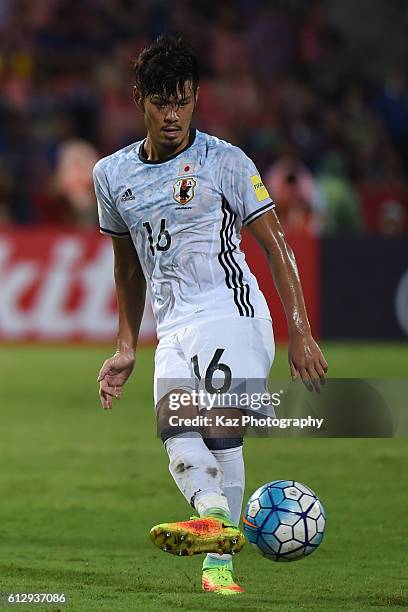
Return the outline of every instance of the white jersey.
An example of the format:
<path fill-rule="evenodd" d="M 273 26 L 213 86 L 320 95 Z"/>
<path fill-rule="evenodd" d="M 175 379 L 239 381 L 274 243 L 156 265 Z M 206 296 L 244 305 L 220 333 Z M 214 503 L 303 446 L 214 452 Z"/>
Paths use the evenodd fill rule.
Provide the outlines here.
<path fill-rule="evenodd" d="M 145 276 L 156 322 L 159 339 L 182 328 L 205 320 L 224 317 L 253 317 L 270 319 L 269 309 L 240 247 L 240 228 L 275 207 L 252 161 L 238 148 L 217 138 L 191 129 L 189 142 L 185 149 L 163 161 L 150 161 L 145 158 L 143 140 L 130 145 L 99 161 L 93 169 L 101 232 L 117 237 L 131 236 Z"/>

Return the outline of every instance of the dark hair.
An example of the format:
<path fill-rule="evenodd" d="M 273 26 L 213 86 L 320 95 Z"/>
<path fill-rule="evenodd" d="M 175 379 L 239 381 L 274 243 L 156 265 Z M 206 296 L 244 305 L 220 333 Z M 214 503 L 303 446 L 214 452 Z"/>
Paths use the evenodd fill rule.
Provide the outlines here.
<path fill-rule="evenodd" d="M 186 81 L 191 81 L 194 94 L 196 93 L 199 82 L 198 67 L 197 60 L 192 50 L 181 37 L 167 36 L 159 36 L 153 44 L 144 48 L 137 59 L 133 63 L 133 68 L 135 75 L 135 83 L 140 93 L 142 100 L 147 96 L 154 95 L 159 95 L 166 100 L 175 97 L 180 93 L 184 98 Z"/>

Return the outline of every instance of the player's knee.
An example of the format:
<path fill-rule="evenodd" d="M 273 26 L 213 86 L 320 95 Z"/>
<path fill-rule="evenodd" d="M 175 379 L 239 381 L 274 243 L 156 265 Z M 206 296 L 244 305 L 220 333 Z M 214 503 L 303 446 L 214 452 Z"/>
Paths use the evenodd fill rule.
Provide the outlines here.
<path fill-rule="evenodd" d="M 204 442 L 209 450 L 225 450 L 233 448 L 240 447 L 243 445 L 243 437 L 231 438 L 213 438 L 203 438 Z"/>
<path fill-rule="evenodd" d="M 169 440 L 175 438 L 198 438 L 196 437 L 202 438 L 202 436 L 199 428 L 178 426 L 173 427 L 169 426 L 162 429 L 159 429 L 158 433 L 163 443 L 166 447 Z"/>
<path fill-rule="evenodd" d="M 175 390 L 167 394 L 156 404 L 157 424 L 158 434 L 164 444 L 170 438 L 178 436 L 183 436 L 190 435 L 194 437 L 201 434 L 199 425 L 193 425 L 197 413 L 197 409 L 193 402 L 185 404 L 177 403 L 175 407 L 171 402 L 182 394 L 186 395 L 188 393 L 184 390 Z"/>

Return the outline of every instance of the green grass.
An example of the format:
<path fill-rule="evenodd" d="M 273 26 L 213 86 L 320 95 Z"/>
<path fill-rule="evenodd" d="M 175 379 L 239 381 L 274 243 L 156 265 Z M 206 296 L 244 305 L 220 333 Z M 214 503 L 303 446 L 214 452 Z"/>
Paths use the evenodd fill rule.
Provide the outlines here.
<path fill-rule="evenodd" d="M 200 558 L 178 559 L 155 549 L 146 534 L 153 523 L 187 516 L 190 511 L 168 473 L 167 457 L 155 433 L 152 404 L 152 350 L 140 350 L 137 368 L 120 403 L 109 413 L 98 408 L 96 372 L 109 351 L 106 347 L 3 347 L 1 363 L 0 496 L 0 592 L 65 592 L 71 600 L 67 606 L 36 606 L 36 610 L 58 610 L 118 612 L 136 610 L 264 610 L 285 611 L 402 610 L 408 608 L 408 595 L 405 587 L 407 562 L 407 525 L 408 489 L 406 485 L 407 447 L 405 439 L 248 439 L 246 443 L 247 495 L 266 480 L 295 477 L 318 491 L 328 514 L 327 534 L 321 548 L 309 558 L 293 564 L 278 564 L 265 560 L 248 545 L 235 561 L 237 574 L 248 591 L 241 599 L 227 600 L 200 592 Z M 331 345 L 325 346 L 332 376 L 399 377 L 406 375 L 408 348 L 402 345 Z M 274 367 L 275 377 L 287 376 L 286 351 L 279 349 Z M 15 606 L 9 609 L 26 610 L 29 606 Z"/>

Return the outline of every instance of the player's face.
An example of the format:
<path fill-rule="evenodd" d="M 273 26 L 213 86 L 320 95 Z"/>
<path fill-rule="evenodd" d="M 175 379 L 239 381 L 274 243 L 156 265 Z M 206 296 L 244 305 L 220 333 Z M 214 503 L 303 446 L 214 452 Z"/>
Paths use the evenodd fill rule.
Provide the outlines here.
<path fill-rule="evenodd" d="M 146 98 L 143 105 L 144 117 L 145 124 L 151 141 L 157 146 L 174 151 L 188 143 L 190 125 L 197 98 L 192 89 L 191 83 L 187 83 L 184 96 L 180 92 L 175 98 L 168 100 L 163 99 L 160 95 L 153 95 Z"/>

